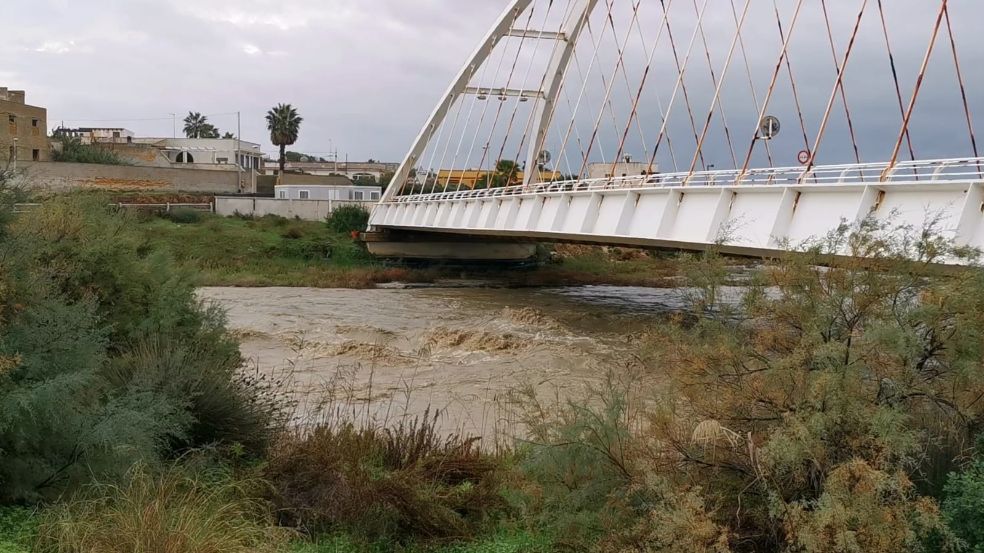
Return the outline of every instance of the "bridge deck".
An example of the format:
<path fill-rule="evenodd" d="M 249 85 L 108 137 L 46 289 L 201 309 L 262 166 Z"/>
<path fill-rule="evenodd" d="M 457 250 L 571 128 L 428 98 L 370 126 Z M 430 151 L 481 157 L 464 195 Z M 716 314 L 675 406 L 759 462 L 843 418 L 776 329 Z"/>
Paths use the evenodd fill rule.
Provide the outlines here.
<path fill-rule="evenodd" d="M 374 227 L 434 232 L 542 239 L 565 239 L 591 242 L 700 250 L 712 244 L 725 243 L 732 251 L 751 253 L 773 252 L 799 246 L 828 234 L 844 223 L 857 223 L 870 217 L 918 229 L 935 220 L 943 234 L 960 245 L 984 248 L 984 158 L 967 158 L 904 163 L 824 166 L 805 171 L 801 168 L 683 173 L 546 183 L 478 190 L 461 190 L 394 197 L 376 206 L 369 222 Z"/>

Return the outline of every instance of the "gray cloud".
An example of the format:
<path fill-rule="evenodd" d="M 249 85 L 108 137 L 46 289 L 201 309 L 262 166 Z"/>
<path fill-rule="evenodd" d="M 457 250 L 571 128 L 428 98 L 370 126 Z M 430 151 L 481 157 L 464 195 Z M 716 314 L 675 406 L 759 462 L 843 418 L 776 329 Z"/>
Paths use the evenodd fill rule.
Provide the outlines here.
<path fill-rule="evenodd" d="M 170 112 L 180 116 L 190 110 L 206 112 L 222 130 L 234 130 L 238 111 L 242 112 L 243 138 L 268 144 L 262 116 L 271 105 L 283 101 L 297 105 L 306 121 L 296 150 L 324 153 L 332 143 L 353 158 L 400 159 L 448 83 L 508 0 L 19 0 L 3 0 L 1 19 L 11 22 L 0 37 L 0 84 L 29 90 L 29 101 L 49 108 L 50 125 L 123 125 L 143 135 L 170 135 Z M 857 129 L 865 141 L 898 133 L 898 112 L 876 16 L 869 14 L 846 83 L 853 113 L 866 122 Z M 921 157 L 967 154 L 966 133 L 960 126 L 959 93 L 954 91 L 952 69 L 933 70 L 914 123 L 922 135 Z M 833 63 L 816 0 L 808 0 L 793 58 L 812 138 L 829 93 Z M 925 47 L 937 3 L 929 0 L 886 0 L 906 100 Z M 978 0 L 950 1 L 974 113 L 984 111 L 984 32 L 978 30 L 984 8 Z M 755 11 L 745 36 L 753 66 L 760 68 L 773 66 L 779 41 L 769 1 L 753 0 Z M 734 128 L 755 127 L 741 66 L 733 66 L 724 98 Z M 716 64 L 721 64 L 733 31 L 729 1 L 711 0 L 707 31 Z M 689 82 L 698 119 L 703 120 L 713 89 L 703 58 L 695 58 Z M 835 23 L 835 38 L 842 53 L 860 1 L 828 0 Z M 800 132 L 784 73 L 771 110 L 783 118 L 789 136 Z M 684 48 L 692 30 L 692 0 L 677 0 L 676 39 Z M 831 121 L 832 160 L 841 161 L 848 154 L 840 105 Z M 656 57 L 660 68 L 653 78 L 665 102 L 674 79 L 667 51 Z M 653 101 L 643 103 L 639 112 L 649 134 L 660 120 Z M 644 55 L 629 52 L 633 82 L 637 82 Z M 708 156 L 731 159 L 719 139 L 708 146 Z M 950 44 L 941 39 L 934 62 L 944 68 Z M 786 163 L 803 144 L 776 144 Z M 670 131 L 683 142 L 690 128 L 675 118 Z M 621 88 L 614 110 L 625 115 L 628 103 Z M 789 17 L 793 1 L 779 0 L 784 19 Z M 660 21 L 646 20 L 646 32 L 651 39 Z M 869 158 L 884 157 L 886 148 L 878 143 Z M 769 75 L 760 71 L 753 75 L 760 89 Z M 653 15 L 656 1 L 643 0 Z M 611 131 L 606 138 L 617 142 L 618 131 Z M 629 148 L 644 149 L 630 137 Z"/>
<path fill-rule="evenodd" d="M 502 7 L 496 2 L 476 2 L 464 11 L 454 1 L 348 0 L 91 0 L 83 3 L 64 0 L 4 0 L 0 18 L 11 23 L 0 38 L 0 84 L 29 90 L 29 101 L 48 107 L 51 125 L 104 125 L 115 121 L 145 135 L 171 135 L 170 113 L 207 112 L 222 130 L 235 130 L 236 118 L 230 112 L 242 112 L 243 138 L 268 144 L 262 114 L 276 102 L 292 102 L 306 119 L 297 150 L 326 153 L 331 142 L 353 158 L 399 158 L 474 43 Z"/>

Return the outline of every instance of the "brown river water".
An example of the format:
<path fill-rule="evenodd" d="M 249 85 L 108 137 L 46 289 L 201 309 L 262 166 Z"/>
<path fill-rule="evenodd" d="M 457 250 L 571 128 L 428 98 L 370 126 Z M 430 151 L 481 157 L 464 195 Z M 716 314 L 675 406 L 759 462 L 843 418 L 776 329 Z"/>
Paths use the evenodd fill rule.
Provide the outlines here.
<path fill-rule="evenodd" d="M 205 288 L 199 292 L 203 299 L 215 301 L 228 312 L 229 326 L 241 339 L 241 351 L 255 370 L 284 379 L 298 404 L 297 419 L 301 423 L 317 418 L 326 408 L 388 424 L 403 416 L 439 410 L 442 430 L 454 429 L 479 435 L 508 434 L 515 421 L 505 405 L 518 390 L 532 390 L 555 401 L 584 397 L 589 390 L 602 385 L 610 372 L 622 370 L 633 362 L 638 336 L 661 319 L 660 315 L 682 308 L 686 301 L 684 290 L 591 286 L 553 289 L 443 288 L 358 290 L 291 288 Z"/>

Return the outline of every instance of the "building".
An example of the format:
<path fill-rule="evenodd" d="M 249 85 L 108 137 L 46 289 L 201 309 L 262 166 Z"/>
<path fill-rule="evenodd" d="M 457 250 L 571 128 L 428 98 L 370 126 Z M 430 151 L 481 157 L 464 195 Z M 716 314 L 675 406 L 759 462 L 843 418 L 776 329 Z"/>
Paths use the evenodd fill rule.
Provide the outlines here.
<path fill-rule="evenodd" d="M 632 162 L 630 157 L 626 156 L 624 160 L 617 163 L 592 163 L 588 165 L 588 179 L 595 179 L 618 178 L 622 177 L 641 176 L 659 173 L 658 165 L 653 165 L 651 168 L 649 163 L 637 162 Z"/>
<path fill-rule="evenodd" d="M 455 170 L 441 169 L 437 173 L 434 185 L 439 189 L 446 187 L 453 189 L 463 188 L 473 189 L 481 182 L 487 182 L 494 172 L 486 170 L 465 169 Z M 562 173 L 555 171 L 540 171 L 540 182 L 550 182 L 562 179 Z M 523 171 L 516 171 L 509 185 L 522 185 L 526 176 Z"/>
<path fill-rule="evenodd" d="M 380 200 L 382 188 L 378 186 L 363 186 L 354 184 L 349 178 L 341 176 L 324 176 L 287 174 L 282 177 L 282 182 L 275 187 L 275 198 L 282 200 L 328 200 L 351 201 L 369 201 Z"/>
<path fill-rule="evenodd" d="M 0 167 L 4 167 L 9 163 L 15 163 L 19 161 L 49 161 L 51 157 L 47 131 L 47 109 L 26 104 L 26 91 L 9 90 L 5 87 L 0 87 L 0 125 L 4 125 L 0 130 Z"/>
<path fill-rule="evenodd" d="M 388 163 L 369 161 L 371 162 L 287 162 L 284 169 L 288 172 L 298 172 L 307 174 L 323 176 L 338 175 L 344 176 L 354 181 L 371 180 L 379 183 L 400 168 L 398 163 Z M 266 160 L 265 165 L 267 174 L 279 174 L 279 160 Z"/>
<path fill-rule="evenodd" d="M 160 150 L 171 163 L 177 166 L 184 165 L 226 165 L 235 167 L 237 164 L 243 169 L 248 171 L 263 172 L 263 154 L 259 144 L 236 139 L 186 138 L 134 138 L 131 143 L 140 144 L 151 144 Z"/>
<path fill-rule="evenodd" d="M 124 128 L 66 128 L 60 127 L 54 131 L 53 136 L 57 138 L 66 137 L 79 139 L 80 143 L 89 145 L 100 143 L 131 143 L 135 135 L 132 131 Z"/>

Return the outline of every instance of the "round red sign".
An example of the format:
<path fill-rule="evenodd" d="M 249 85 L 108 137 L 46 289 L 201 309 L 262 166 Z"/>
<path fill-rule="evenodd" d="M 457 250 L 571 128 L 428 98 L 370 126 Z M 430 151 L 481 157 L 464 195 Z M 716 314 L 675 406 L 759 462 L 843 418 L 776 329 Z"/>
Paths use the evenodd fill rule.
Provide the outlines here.
<path fill-rule="evenodd" d="M 811 161 L 811 153 L 807 150 L 799 151 L 798 158 L 798 162 L 805 165 Z"/>

